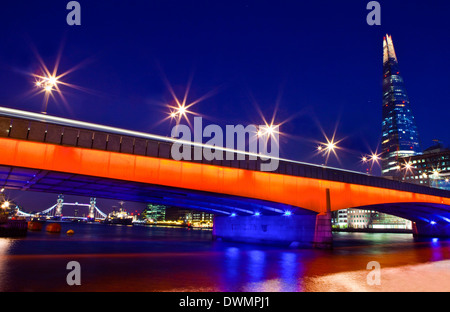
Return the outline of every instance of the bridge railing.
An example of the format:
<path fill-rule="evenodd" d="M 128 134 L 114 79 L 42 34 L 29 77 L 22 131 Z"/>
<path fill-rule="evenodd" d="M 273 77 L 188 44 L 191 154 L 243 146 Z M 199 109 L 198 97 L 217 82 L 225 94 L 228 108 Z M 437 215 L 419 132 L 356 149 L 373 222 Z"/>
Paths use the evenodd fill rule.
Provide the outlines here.
<path fill-rule="evenodd" d="M 171 150 L 173 139 L 143 133 L 84 123 L 79 123 L 80 127 L 66 125 L 62 122 L 58 124 L 47 120 L 29 119 L 6 116 L 0 116 L 0 137 L 5 137 L 61 145 L 123 153 L 145 156 L 172 159 Z M 279 167 L 273 172 L 282 174 L 371 186 L 406 191 L 446 197 L 450 197 L 449 191 L 397 181 L 390 180 L 385 178 L 372 176 L 363 173 L 287 160 L 279 158 Z M 249 155 L 245 154 L 243 160 L 238 160 L 236 152 L 230 160 L 191 160 L 195 162 L 220 166 L 260 171 L 263 161 L 259 158 L 253 161 Z M 97 129 L 109 129 L 111 131 L 102 131 Z M 87 127 L 94 127 L 99 128 L 94 130 Z M 195 150 L 192 146 L 192 156 Z M 4 115 L 0 110 L 0 115 Z"/>

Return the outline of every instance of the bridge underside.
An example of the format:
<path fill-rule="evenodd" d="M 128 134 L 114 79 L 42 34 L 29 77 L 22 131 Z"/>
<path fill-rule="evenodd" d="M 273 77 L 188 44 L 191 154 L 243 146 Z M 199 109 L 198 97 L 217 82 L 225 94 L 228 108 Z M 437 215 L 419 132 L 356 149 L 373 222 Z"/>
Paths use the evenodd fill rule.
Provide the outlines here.
<path fill-rule="evenodd" d="M 413 231 L 414 235 L 419 236 L 444 237 L 450 237 L 450 206 L 442 204 L 432 203 L 416 203 L 393 203 L 360 207 L 361 209 L 372 210 L 396 216 L 413 221 Z"/>
<path fill-rule="evenodd" d="M 9 189 L 84 196 L 140 202 L 160 204 L 190 208 L 214 212 L 219 215 L 229 215 L 233 213 L 240 215 L 253 215 L 257 212 L 266 215 L 279 215 L 289 211 L 295 214 L 316 214 L 316 212 L 289 205 L 261 200 L 228 195 L 175 188 L 121 180 L 36 169 L 8 166 L 0 166 L 0 186 Z M 450 223 L 450 206 L 442 204 L 417 202 L 408 202 L 406 203 L 390 203 L 347 208 L 358 208 L 377 211 L 404 218 L 416 222 Z"/>
<path fill-rule="evenodd" d="M 315 215 L 315 212 L 284 204 L 255 199 L 176 188 L 142 183 L 60 172 L 9 166 L 0 166 L 0 186 L 9 189 L 72 195 L 148 203 L 151 203 L 203 211 L 225 216 L 234 214 L 242 216 L 253 215 L 257 212 L 264 215 L 281 215 L 288 211 L 301 215 L 306 214 Z"/>
<path fill-rule="evenodd" d="M 0 186 L 10 189 L 113 199 L 158 204 L 210 212 L 216 214 L 214 237 L 243 242 L 295 244 L 302 246 L 313 246 L 329 248 L 332 244 L 330 214 L 318 213 L 313 211 L 289 205 L 256 199 L 155 185 L 144 183 L 45 170 L 10 166 L 0 166 Z M 350 207 L 377 211 L 408 219 L 414 222 L 414 234 L 421 236 L 433 236 L 450 237 L 450 207 L 446 205 L 433 203 L 413 203 L 407 202 Z M 289 217 L 284 214 L 288 211 L 293 214 Z M 255 218 L 256 213 L 262 214 Z M 333 199 L 329 198 L 332 206 Z"/>
<path fill-rule="evenodd" d="M 450 207 L 447 205 L 432 203 L 416 203 L 393 203 L 377 205 L 373 205 L 361 207 L 354 207 L 368 210 L 372 210 L 396 216 L 416 222 L 423 222 L 437 224 L 450 224 Z"/>

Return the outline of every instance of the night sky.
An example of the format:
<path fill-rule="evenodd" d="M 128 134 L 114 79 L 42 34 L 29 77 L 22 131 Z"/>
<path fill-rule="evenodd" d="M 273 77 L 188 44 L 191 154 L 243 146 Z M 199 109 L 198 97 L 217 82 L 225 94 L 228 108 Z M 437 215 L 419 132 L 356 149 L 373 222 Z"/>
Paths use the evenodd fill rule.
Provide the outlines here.
<path fill-rule="evenodd" d="M 361 155 L 380 149 L 381 125 L 382 41 L 385 33 L 391 34 L 418 128 L 422 147 L 427 149 L 436 138 L 450 145 L 447 117 L 450 101 L 450 3 L 446 1 L 381 1 L 381 26 L 369 26 L 366 22 L 368 1 L 242 1 L 177 1 L 163 0 L 141 1 L 113 1 L 81 0 L 81 26 L 69 26 L 66 22 L 66 1 L 17 1 L 2 3 L 0 13 L 0 106 L 40 112 L 43 104 L 43 94 L 32 97 L 27 95 L 34 88 L 31 74 L 40 67 L 35 50 L 51 71 L 61 50 L 58 74 L 76 68 L 60 80 L 80 88 L 61 87 L 66 103 L 58 97 L 48 103 L 47 114 L 168 136 L 173 125 L 168 120 L 161 122 L 168 114 L 167 103 L 174 103 L 163 77 L 169 81 L 178 97 L 183 97 L 188 81 L 192 79 L 187 102 L 208 95 L 204 100 L 192 107 L 193 111 L 202 115 L 205 123 L 226 124 L 263 124 L 258 108 L 269 121 L 276 110 L 275 123 L 283 123 L 280 156 L 285 158 L 321 164 L 324 158 L 315 154 L 318 141 L 325 141 L 321 128 L 330 138 L 336 128 L 336 139 L 344 139 L 340 142 L 339 161 L 331 156 L 328 165 L 362 171 Z M 56 196 L 10 192 L 10 196 L 25 206 L 30 197 L 40 199 L 44 207 L 56 200 Z M 106 207 L 117 201 L 104 201 Z"/>

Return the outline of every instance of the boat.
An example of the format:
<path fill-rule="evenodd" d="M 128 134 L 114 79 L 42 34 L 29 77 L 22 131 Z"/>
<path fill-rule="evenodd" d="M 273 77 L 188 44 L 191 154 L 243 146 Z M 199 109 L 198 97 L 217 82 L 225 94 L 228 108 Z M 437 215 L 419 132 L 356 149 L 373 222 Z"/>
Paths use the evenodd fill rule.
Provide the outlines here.
<path fill-rule="evenodd" d="M 113 224 L 128 225 L 132 225 L 133 223 L 133 218 L 131 217 L 122 217 L 124 218 L 118 217 L 110 217 L 108 216 L 104 221 L 103 223 L 108 224 Z"/>
<path fill-rule="evenodd" d="M 16 216 L 16 208 L 12 208 L 12 206 L 16 206 L 15 204 L 11 203 L 5 199 L 5 196 L 2 189 L 0 192 L 0 203 L 2 203 L 0 209 L 0 237 L 21 237 L 26 236 L 27 232 L 27 226 L 28 224 L 24 217 Z"/>
<path fill-rule="evenodd" d="M 0 222 L 0 237 L 21 237 L 26 236 L 27 232 L 27 225 L 28 225 L 27 221 L 23 218 L 6 218 L 2 215 Z"/>
<path fill-rule="evenodd" d="M 123 202 L 120 202 L 121 206 L 118 212 L 115 211 L 115 209 L 109 214 L 108 215 L 103 222 L 103 223 L 108 224 L 129 225 L 133 225 L 133 216 L 129 215 L 123 208 Z"/>

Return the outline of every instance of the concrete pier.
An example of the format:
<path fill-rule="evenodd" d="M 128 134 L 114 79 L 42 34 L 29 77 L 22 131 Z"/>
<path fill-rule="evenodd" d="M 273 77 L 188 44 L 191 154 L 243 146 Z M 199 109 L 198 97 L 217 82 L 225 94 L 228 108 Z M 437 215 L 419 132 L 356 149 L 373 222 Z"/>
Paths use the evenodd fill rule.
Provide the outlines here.
<path fill-rule="evenodd" d="M 331 223 L 331 213 L 325 213 L 316 215 L 316 221 L 314 234 L 313 247 L 319 249 L 331 249 L 333 244 L 332 230 Z"/>
<path fill-rule="evenodd" d="M 313 248 L 328 249 L 332 247 L 331 214 L 312 214 L 283 216 L 247 216 L 225 217 L 215 217 L 213 232 L 213 239 L 223 239 L 221 240 L 249 243 L 277 245 L 294 247 L 299 248 Z"/>
<path fill-rule="evenodd" d="M 269 216 L 237 216 L 233 217 L 223 216 L 218 216 L 214 218 L 213 239 L 222 239 L 228 241 L 262 244 L 279 245 L 309 248 L 313 246 L 314 235 L 316 219 L 316 215 L 312 214 L 311 215 Z"/>
<path fill-rule="evenodd" d="M 316 222 L 314 234 L 314 242 L 313 247 L 319 249 L 331 249 L 333 245 L 332 231 L 331 220 L 331 200 L 330 189 L 326 189 L 326 205 L 325 207 L 326 211 L 318 214 L 316 217 Z"/>
<path fill-rule="evenodd" d="M 308 213 L 270 216 L 218 216 L 214 218 L 213 239 L 220 239 L 239 242 L 276 245 L 281 245 L 299 248 L 308 248 L 331 249 L 333 241 L 332 237 L 331 216 L 331 209 L 330 190 L 326 188 L 325 199 L 324 212 L 317 214 L 312 212 Z"/>

